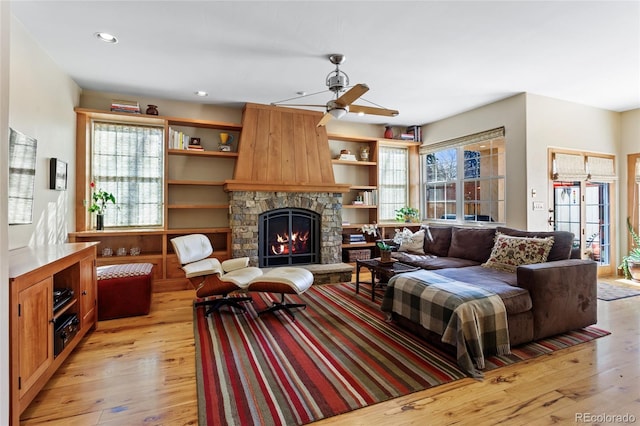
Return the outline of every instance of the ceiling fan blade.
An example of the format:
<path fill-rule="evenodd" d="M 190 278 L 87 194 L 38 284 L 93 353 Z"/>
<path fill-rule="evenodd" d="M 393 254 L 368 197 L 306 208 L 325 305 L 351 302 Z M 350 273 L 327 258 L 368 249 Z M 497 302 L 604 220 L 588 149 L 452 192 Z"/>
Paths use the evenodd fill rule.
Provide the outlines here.
<path fill-rule="evenodd" d="M 329 113 L 325 113 L 324 115 L 318 123 L 317 126 L 318 127 L 324 126 L 327 122 L 331 120 L 334 117 Z"/>
<path fill-rule="evenodd" d="M 389 116 L 394 117 L 400 114 L 398 111 L 384 108 L 378 108 L 366 106 L 358 105 L 350 105 L 349 111 L 355 113 L 361 113 L 373 115 Z"/>
<path fill-rule="evenodd" d="M 283 106 L 287 107 L 291 106 L 302 107 L 310 107 L 325 108 L 326 110 L 326 103 L 325 105 L 315 104 L 280 104 L 275 106 Z"/>
<path fill-rule="evenodd" d="M 350 89 L 342 95 L 339 98 L 335 100 L 336 104 L 343 106 L 349 106 L 353 102 L 360 97 L 370 89 L 366 84 L 356 84 Z"/>

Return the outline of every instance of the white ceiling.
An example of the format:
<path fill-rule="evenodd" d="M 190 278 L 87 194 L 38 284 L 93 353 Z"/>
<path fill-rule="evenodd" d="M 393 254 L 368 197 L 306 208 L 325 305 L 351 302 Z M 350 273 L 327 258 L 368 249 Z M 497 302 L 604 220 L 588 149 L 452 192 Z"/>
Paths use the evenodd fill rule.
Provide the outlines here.
<path fill-rule="evenodd" d="M 410 1 L 273 2 L 269 1 L 11 1 L 11 11 L 56 63 L 84 89 L 239 107 L 245 102 L 269 103 L 296 96 L 297 91 L 312 93 L 326 90 L 325 78 L 333 69 L 326 55 L 341 52 L 348 58 L 342 67 L 353 83 L 367 83 L 371 89 L 363 98 L 383 106 L 401 111 L 397 118 L 348 115 L 350 121 L 404 125 L 429 123 L 524 91 L 619 112 L 640 107 L 640 1 L 494 1 Z M 118 36 L 119 43 L 111 45 L 98 41 L 93 34 L 101 30 Z M 329 92 L 304 99 L 304 103 L 325 103 L 331 96 Z M 209 92 L 208 98 L 198 98 L 193 94 L 197 89 Z"/>

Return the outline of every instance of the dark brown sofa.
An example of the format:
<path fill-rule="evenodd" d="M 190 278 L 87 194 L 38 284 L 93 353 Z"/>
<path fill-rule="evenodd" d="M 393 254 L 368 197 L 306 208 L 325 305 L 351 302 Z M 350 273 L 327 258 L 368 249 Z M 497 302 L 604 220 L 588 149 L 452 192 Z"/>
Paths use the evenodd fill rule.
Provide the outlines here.
<path fill-rule="evenodd" d="M 573 234 L 569 232 L 528 232 L 505 227 L 489 228 L 467 228 L 451 226 L 423 226 L 426 235 L 423 248 L 424 254 L 395 252 L 391 255 L 401 262 L 434 271 L 438 274 L 492 291 L 500 296 L 506 307 L 510 341 L 512 346 L 595 324 L 597 320 L 597 265 L 594 261 L 571 258 Z M 507 235 L 522 237 L 554 237 L 554 243 L 545 262 L 517 267 L 516 273 L 480 266 L 490 257 L 497 231 Z M 422 334 L 423 329 L 405 319 L 393 316 L 400 324 Z"/>

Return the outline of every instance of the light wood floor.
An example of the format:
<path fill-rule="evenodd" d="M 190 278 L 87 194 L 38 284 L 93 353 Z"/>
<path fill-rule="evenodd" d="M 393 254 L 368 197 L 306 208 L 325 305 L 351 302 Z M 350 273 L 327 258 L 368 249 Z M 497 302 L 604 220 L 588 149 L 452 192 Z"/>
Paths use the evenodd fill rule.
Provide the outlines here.
<path fill-rule="evenodd" d="M 365 425 L 391 424 L 396 425 L 418 424 L 423 425 L 455 424 L 492 425 L 498 424 L 519 425 L 593 423 L 576 421 L 576 415 L 634 415 L 636 424 L 640 421 L 640 296 L 609 302 L 599 301 L 599 326 L 612 332 L 610 336 L 532 360 L 485 373 L 484 381 L 464 379 L 322 421 L 316 424 Z M 80 425 L 197 425 L 197 412 L 193 330 L 192 291 L 154 293 L 151 314 L 147 316 L 99 322 L 96 330 L 85 338 L 22 416 L 23 424 Z"/>

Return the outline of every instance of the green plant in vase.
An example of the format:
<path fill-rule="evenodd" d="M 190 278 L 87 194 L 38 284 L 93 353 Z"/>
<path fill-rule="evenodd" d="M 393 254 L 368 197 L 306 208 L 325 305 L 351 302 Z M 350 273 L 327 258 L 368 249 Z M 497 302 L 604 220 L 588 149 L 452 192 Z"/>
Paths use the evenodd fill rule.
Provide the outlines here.
<path fill-rule="evenodd" d="M 627 255 L 622 258 L 622 263 L 617 267 L 622 269 L 626 279 L 632 278 L 637 281 L 640 281 L 640 237 L 634 230 L 629 217 L 627 219 L 627 227 L 633 241 L 631 249 Z"/>
<path fill-rule="evenodd" d="M 419 210 L 413 208 L 408 206 L 406 206 L 399 209 L 395 210 L 396 216 L 396 221 L 409 223 L 412 222 L 417 222 L 419 219 Z"/>
<path fill-rule="evenodd" d="M 93 191 L 92 198 L 92 202 L 88 210 L 92 213 L 96 213 L 96 229 L 101 231 L 104 227 L 104 213 L 109 202 L 115 205 L 116 201 L 115 196 L 111 193 L 101 190 L 95 190 L 96 186 L 94 182 L 90 182 L 90 186 Z"/>
<path fill-rule="evenodd" d="M 393 246 L 390 245 L 383 241 L 378 241 L 376 244 L 377 246 L 380 250 L 380 255 L 381 253 L 380 260 L 382 262 L 387 262 L 387 263 L 391 261 L 391 251 L 392 253 Z"/>

